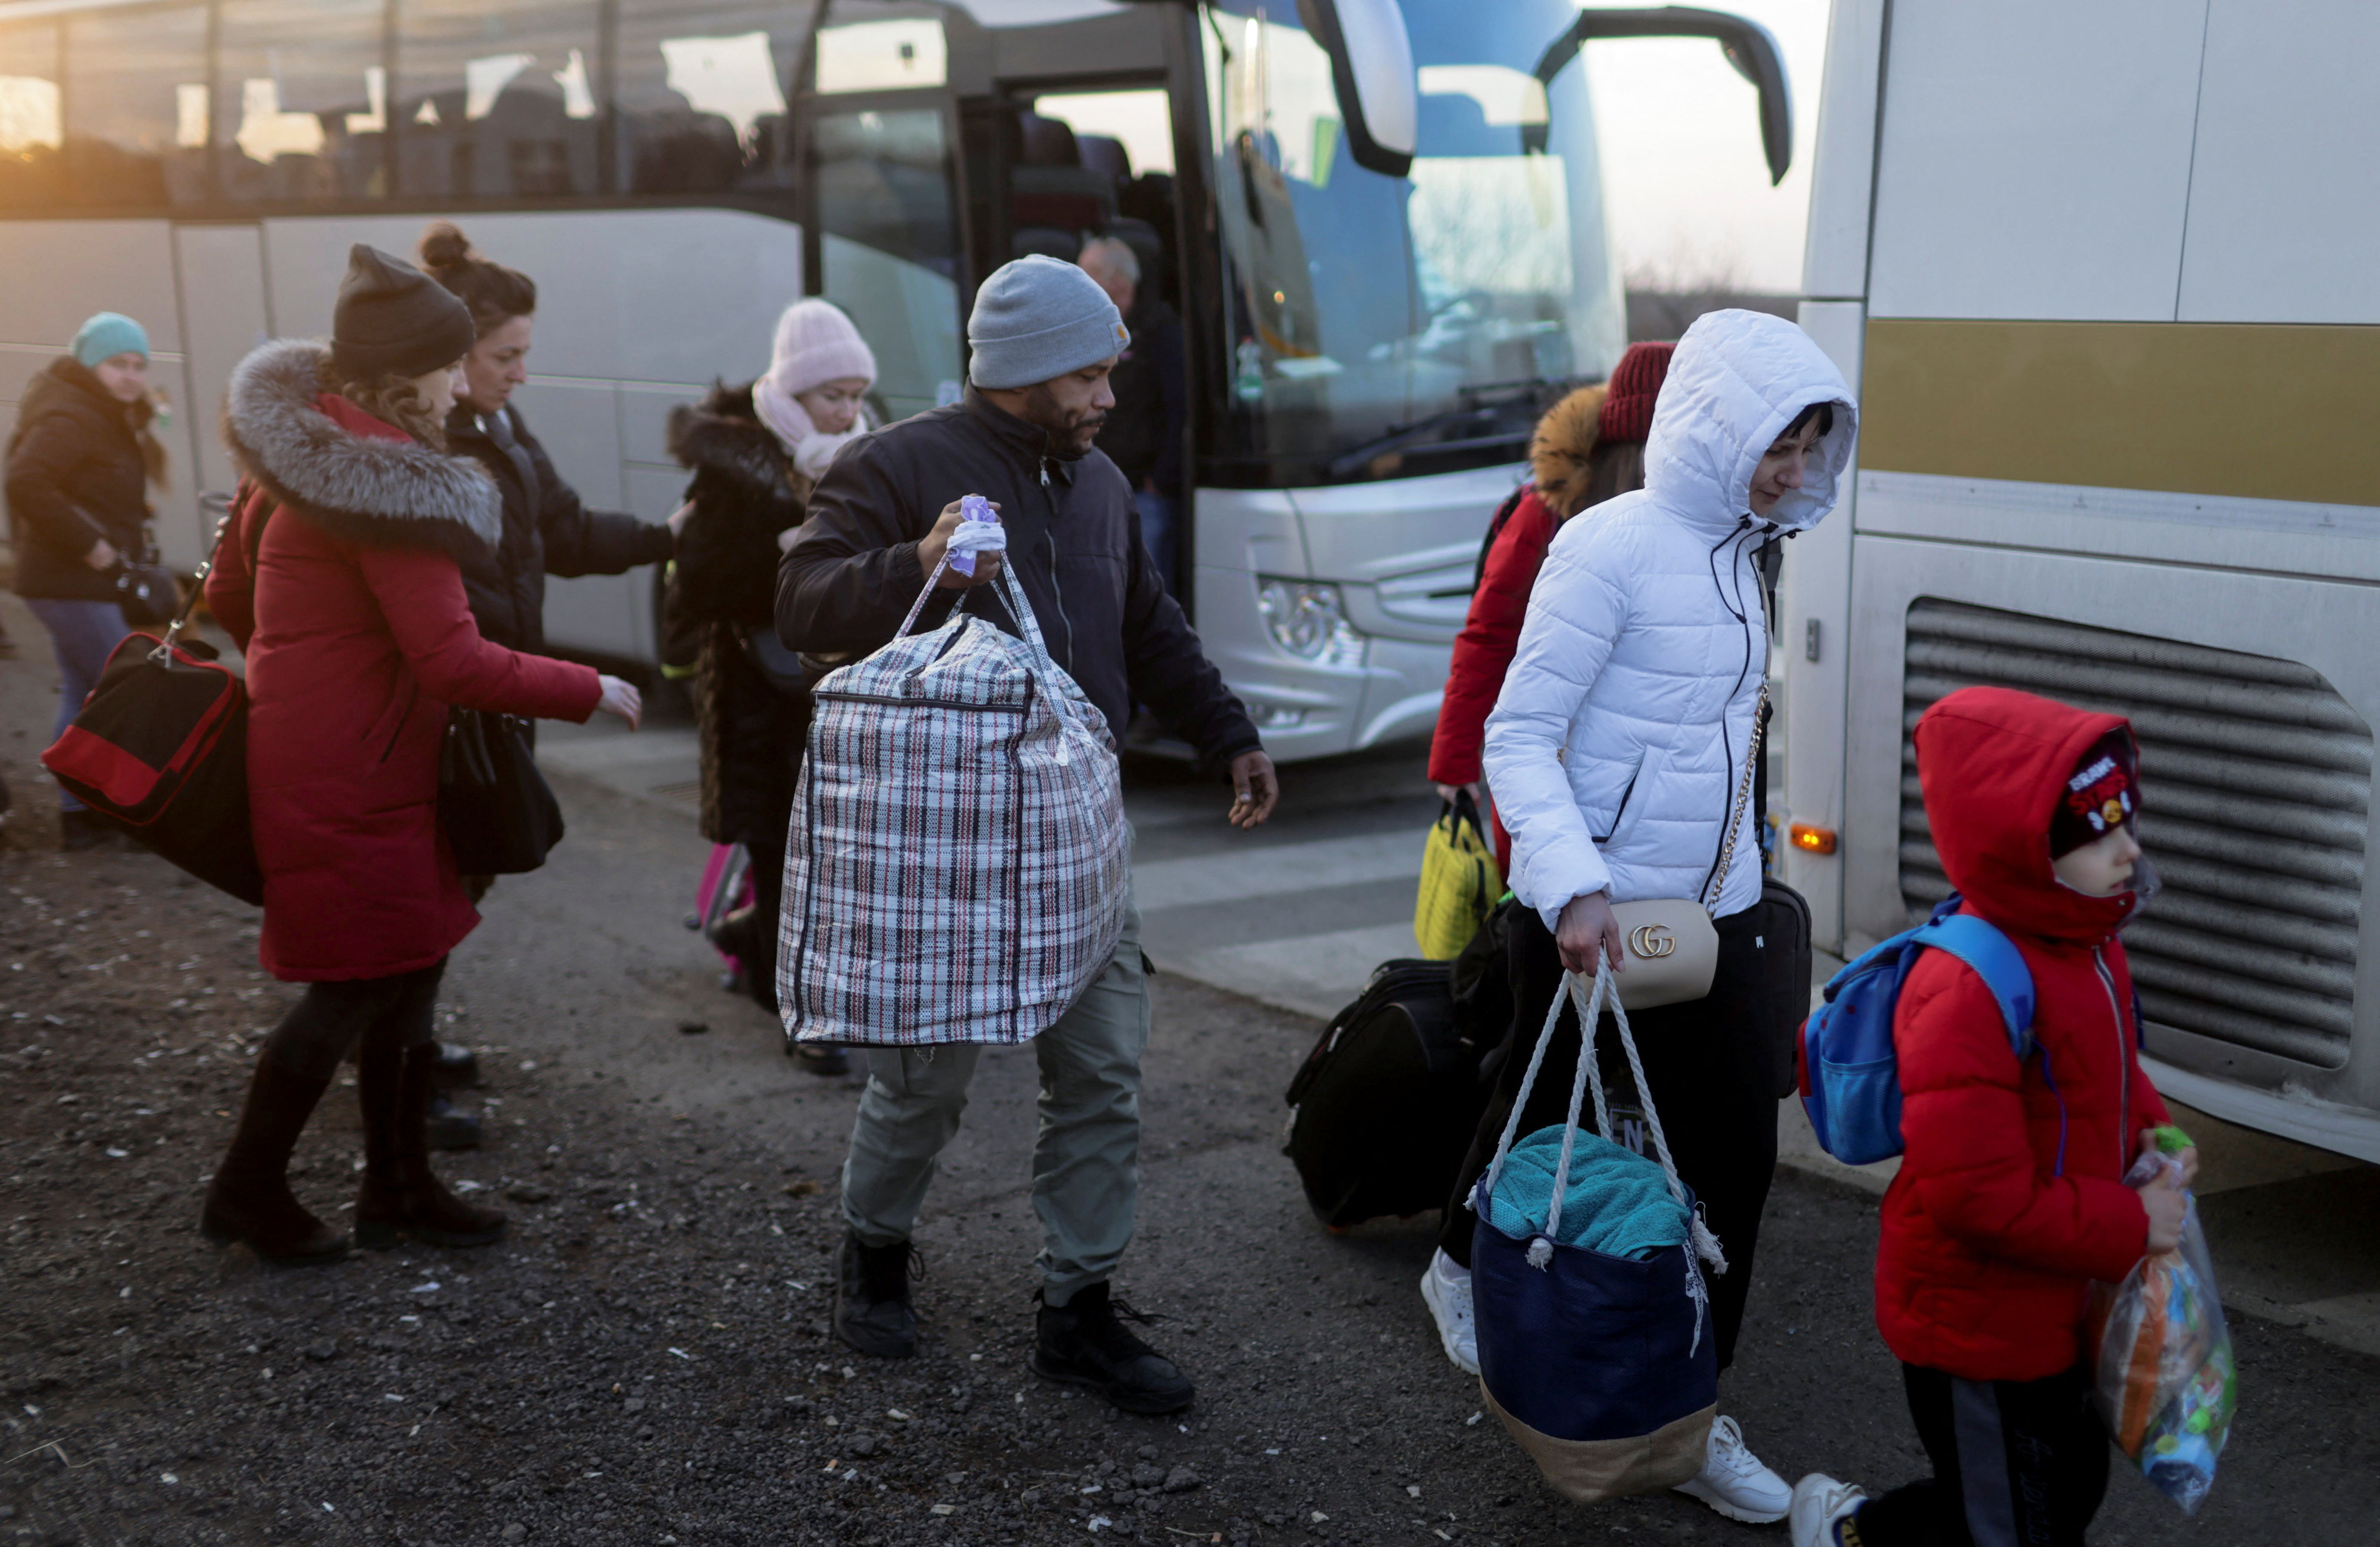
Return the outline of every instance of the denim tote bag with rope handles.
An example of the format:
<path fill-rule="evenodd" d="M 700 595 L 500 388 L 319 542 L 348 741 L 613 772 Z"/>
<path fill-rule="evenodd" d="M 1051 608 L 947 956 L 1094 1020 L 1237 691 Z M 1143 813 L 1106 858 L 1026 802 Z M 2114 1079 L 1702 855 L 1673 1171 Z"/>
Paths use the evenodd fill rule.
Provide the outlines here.
<path fill-rule="evenodd" d="M 1103 969 L 1121 938 L 1129 895 L 1129 842 L 1115 749 L 1102 715 L 1050 655 L 1022 587 L 1005 564 L 994 584 L 1021 633 L 1014 636 L 962 609 L 931 631 L 909 633 L 942 573 L 939 566 L 890 644 L 820 678 L 788 838 L 779 969 L 780 1005 L 789 1040 L 883 1046 L 1025 1042 L 1056 1023 Z"/>
<path fill-rule="evenodd" d="M 1482 1390 L 1488 1406 L 1557 1492 L 1582 1504 L 1668 1488 L 1694 1477 L 1703 1467 L 1716 1407 L 1717 1350 L 1704 1272 L 1724 1273 L 1725 1260 L 1678 1175 L 1609 963 L 1599 965 L 1591 997 L 1572 972 L 1550 1008 L 1491 1163 L 1474 1192 L 1473 1281 Z M 1619 1143 L 1593 1048 L 1594 1029 L 1607 1006 L 1639 1092 L 1663 1188 L 1684 1215 L 1678 1242 L 1621 1256 L 1563 1242 L 1563 1207 L 1593 1207 L 1591 1200 L 1567 1199 L 1584 1097 L 1591 1091 L 1598 1134 Z M 1583 1042 L 1543 1224 L 1515 1235 L 1496 1222 L 1512 1214 L 1498 1188 L 1566 998 L 1578 1007 Z"/>

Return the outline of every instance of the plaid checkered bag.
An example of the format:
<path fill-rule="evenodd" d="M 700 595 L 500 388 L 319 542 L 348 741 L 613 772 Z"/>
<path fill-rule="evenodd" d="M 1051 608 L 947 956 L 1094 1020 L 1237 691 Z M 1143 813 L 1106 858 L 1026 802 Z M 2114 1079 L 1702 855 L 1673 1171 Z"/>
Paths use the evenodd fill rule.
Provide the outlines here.
<path fill-rule="evenodd" d="M 961 611 L 931 632 L 908 632 L 941 574 L 939 567 L 890 645 L 820 679 L 789 834 L 779 963 L 780 1007 L 789 1041 L 905 1046 L 952 1042 L 1022 1043 L 1055 1024 L 1106 966 L 1120 939 L 1127 900 L 1128 852 L 1117 757 L 1102 715 L 1050 654 L 1023 591 L 1003 565 L 998 586 L 1024 638 Z"/>

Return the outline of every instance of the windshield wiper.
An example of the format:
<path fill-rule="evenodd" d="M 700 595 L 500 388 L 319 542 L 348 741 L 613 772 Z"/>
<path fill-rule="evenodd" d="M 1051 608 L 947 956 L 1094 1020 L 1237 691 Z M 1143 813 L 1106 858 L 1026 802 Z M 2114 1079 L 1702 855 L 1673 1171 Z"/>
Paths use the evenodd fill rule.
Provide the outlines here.
<path fill-rule="evenodd" d="M 1579 384 L 1575 379 L 1533 378 L 1519 381 L 1465 385 L 1456 391 L 1471 400 L 1405 425 L 1391 425 L 1380 435 L 1341 453 L 1325 465 L 1326 475 L 1334 480 L 1347 477 L 1385 454 L 1402 451 L 1459 422 L 1525 404 L 1533 410 L 1549 396 Z M 1434 443 L 1424 449 L 1450 453 L 1526 440 L 1533 427 Z"/>

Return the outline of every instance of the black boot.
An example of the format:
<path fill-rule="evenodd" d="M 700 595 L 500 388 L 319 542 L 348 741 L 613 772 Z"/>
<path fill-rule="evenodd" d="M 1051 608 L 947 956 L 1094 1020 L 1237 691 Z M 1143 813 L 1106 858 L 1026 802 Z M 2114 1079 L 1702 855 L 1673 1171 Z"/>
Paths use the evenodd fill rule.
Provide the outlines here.
<path fill-rule="evenodd" d="M 911 1242 L 904 1240 L 881 1248 L 864 1245 L 854 1231 L 848 1231 L 837 1257 L 838 1285 L 832 1322 L 836 1334 L 850 1346 L 875 1358 L 905 1358 L 916 1354 L 917 1326 L 909 1294 L 909 1278 L 923 1276 L 923 1261 Z"/>
<path fill-rule="evenodd" d="M 310 1266 L 338 1261 L 349 1251 L 349 1238 L 331 1229 L 297 1202 L 286 1183 L 286 1164 L 298 1136 L 330 1082 L 297 1075 L 267 1057 L 261 1057 L 251 1079 L 235 1137 L 207 1191 L 201 1220 L 202 1236 L 219 1247 L 243 1240 L 270 1267 Z"/>
<path fill-rule="evenodd" d="M 480 1068 L 477 1052 L 464 1044 L 437 1041 L 432 1044 L 436 1052 L 434 1083 L 439 1090 L 452 1090 L 476 1086 L 480 1081 Z"/>
<path fill-rule="evenodd" d="M 1151 1319 L 1111 1297 L 1108 1284 L 1100 1283 L 1077 1290 L 1064 1307 L 1040 1305 L 1032 1368 L 1046 1378 L 1099 1391 L 1118 1409 L 1138 1415 L 1168 1415 L 1187 1408 L 1194 1399 L 1195 1388 L 1172 1362 L 1159 1354 L 1123 1324 L 1123 1319 L 1148 1325 Z"/>
<path fill-rule="evenodd" d="M 423 1043 L 408 1048 L 366 1047 L 358 1057 L 358 1089 L 366 1144 L 366 1167 L 356 1207 L 356 1236 L 363 1246 L 382 1250 L 408 1236 L 426 1245 L 468 1247 L 488 1244 L 503 1236 L 506 1223 L 503 1214 L 467 1203 L 448 1191 L 430 1169 L 426 1127 L 438 1055 L 434 1044 Z"/>

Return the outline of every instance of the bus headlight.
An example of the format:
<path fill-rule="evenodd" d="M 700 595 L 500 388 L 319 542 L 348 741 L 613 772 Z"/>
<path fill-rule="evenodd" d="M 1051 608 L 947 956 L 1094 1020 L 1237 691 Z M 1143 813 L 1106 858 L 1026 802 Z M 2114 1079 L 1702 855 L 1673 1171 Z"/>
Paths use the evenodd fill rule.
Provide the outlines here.
<path fill-rule="evenodd" d="M 1364 640 L 1347 621 L 1336 585 L 1257 577 L 1257 605 L 1275 641 L 1290 654 L 1322 665 L 1344 669 L 1361 668 L 1365 655 Z"/>

